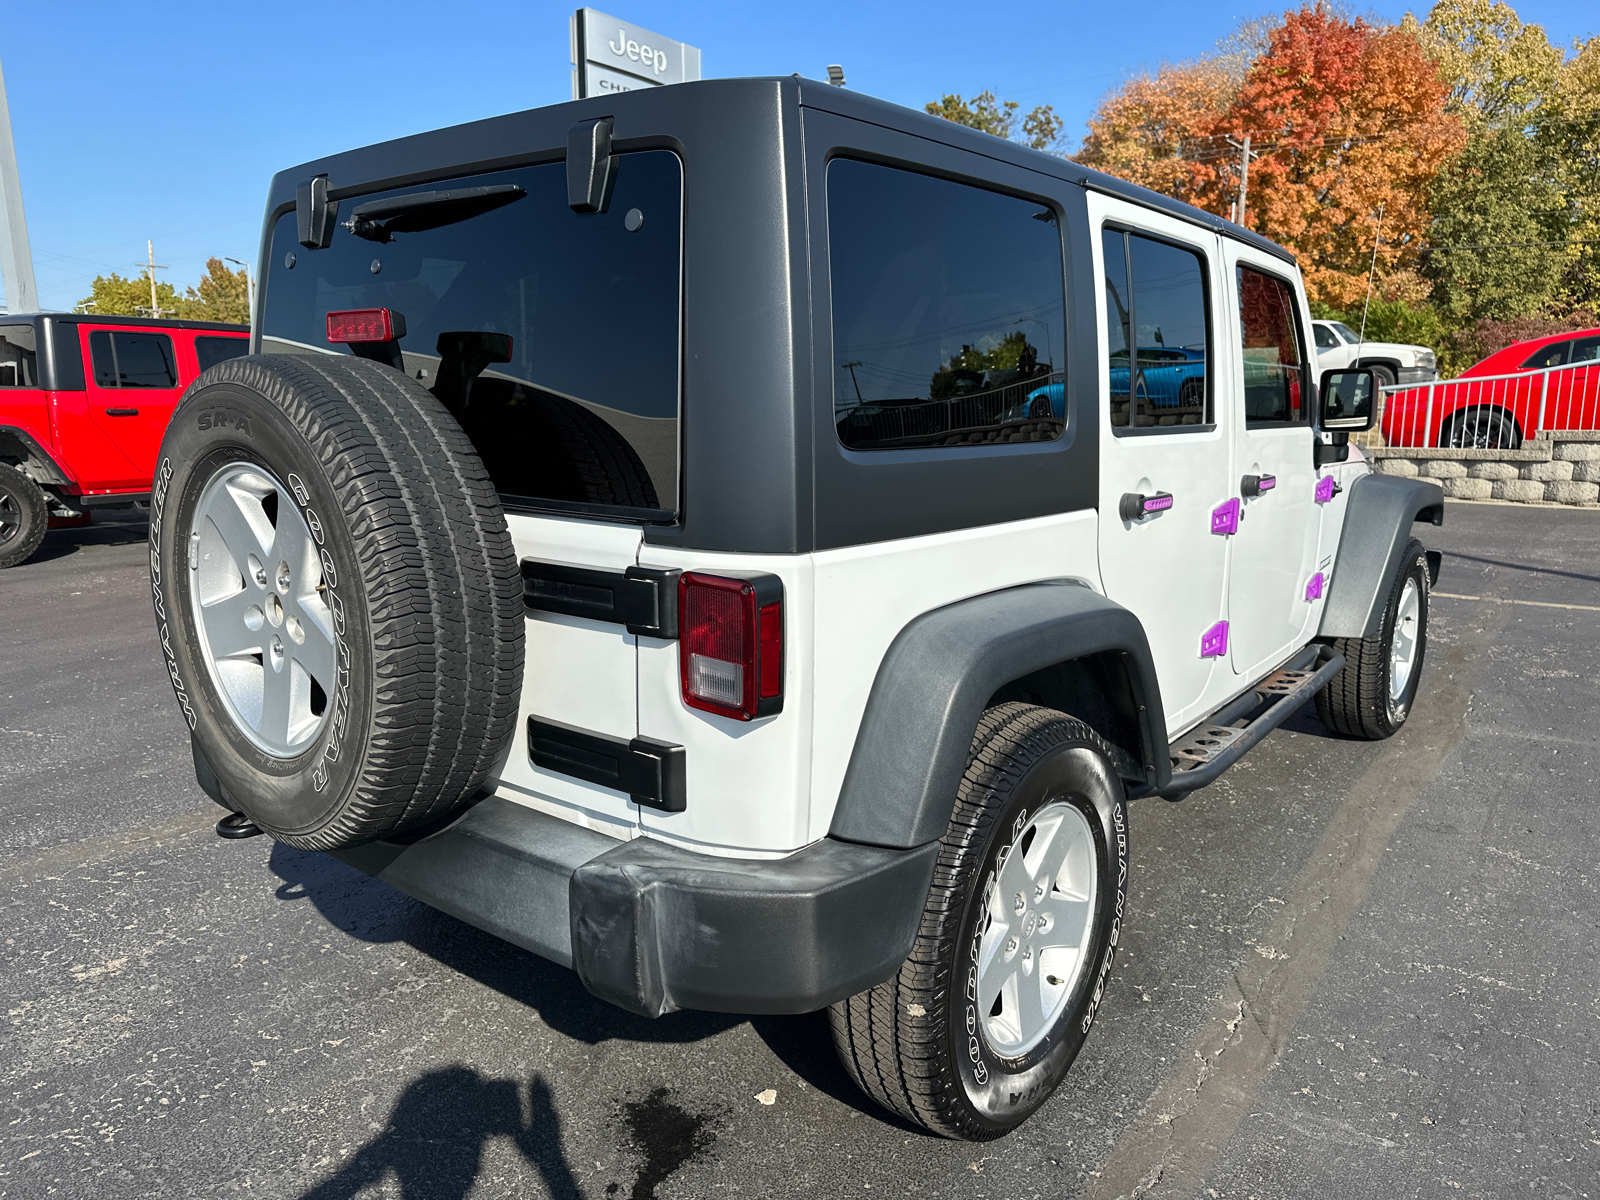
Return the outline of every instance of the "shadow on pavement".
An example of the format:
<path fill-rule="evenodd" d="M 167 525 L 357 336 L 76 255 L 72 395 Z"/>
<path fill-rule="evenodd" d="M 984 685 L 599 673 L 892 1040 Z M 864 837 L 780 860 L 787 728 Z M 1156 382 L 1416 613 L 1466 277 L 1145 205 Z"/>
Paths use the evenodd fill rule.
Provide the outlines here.
<path fill-rule="evenodd" d="M 397 1101 L 385 1127 L 330 1178 L 306 1192 L 301 1200 L 348 1200 L 391 1176 L 397 1181 L 404 1200 L 459 1200 L 469 1193 L 481 1168 L 484 1148 L 490 1138 L 507 1136 L 540 1174 L 551 1196 L 558 1200 L 579 1200 L 583 1197 L 561 1147 L 560 1120 L 553 1107 L 548 1086 L 536 1074 L 527 1085 L 525 1109 L 522 1091 L 514 1080 L 486 1078 L 468 1066 L 456 1065 L 429 1072 L 408 1086 Z"/>
<path fill-rule="evenodd" d="M 91 547 L 112 547 L 144 542 L 148 537 L 148 520 L 144 514 L 132 515 L 115 510 L 119 515 L 96 518 L 95 523 L 86 527 L 49 529 L 37 550 L 28 560 L 29 565 L 65 558 Z"/>
<path fill-rule="evenodd" d="M 653 1020 L 628 1013 L 590 995 L 573 972 L 420 903 L 329 856 L 277 844 L 268 863 L 284 883 L 275 894 L 284 901 L 310 900 L 328 921 L 356 939 L 377 943 L 402 941 L 444 965 L 532 1009 L 550 1029 L 589 1045 L 615 1040 L 662 1043 L 694 1043 L 740 1024 L 746 1018 L 731 1014 L 677 1012 Z"/>

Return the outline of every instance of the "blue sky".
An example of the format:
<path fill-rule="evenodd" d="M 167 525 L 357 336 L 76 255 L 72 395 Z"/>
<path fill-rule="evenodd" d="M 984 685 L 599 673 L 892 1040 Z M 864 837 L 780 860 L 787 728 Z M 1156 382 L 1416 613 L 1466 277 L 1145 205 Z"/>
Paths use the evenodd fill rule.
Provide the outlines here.
<path fill-rule="evenodd" d="M 274 171 L 320 155 L 396 136 L 569 99 L 568 4 L 388 1 L 374 4 L 143 3 L 97 4 L 55 0 L 48 4 L 7 4 L 2 59 L 42 304 L 70 309 L 101 272 L 132 274 L 151 237 L 165 278 L 181 288 L 197 280 L 211 254 L 254 261 L 267 182 Z M 800 73 L 821 79 L 829 62 L 843 63 L 851 88 L 914 107 L 950 90 L 969 96 L 988 87 L 1027 106 L 1051 103 L 1075 140 L 1102 93 L 1139 70 L 1203 54 L 1241 22 L 1279 5 L 1237 8 L 1164 0 L 1116 4 L 890 3 L 817 1 L 787 5 L 607 0 L 602 10 L 702 47 L 706 76 Z M 1541 23 L 1559 45 L 1600 32 L 1600 8 L 1591 0 L 1525 0 L 1514 5 L 1524 20 Z M 1397 20 L 1409 6 L 1380 2 L 1377 15 Z"/>

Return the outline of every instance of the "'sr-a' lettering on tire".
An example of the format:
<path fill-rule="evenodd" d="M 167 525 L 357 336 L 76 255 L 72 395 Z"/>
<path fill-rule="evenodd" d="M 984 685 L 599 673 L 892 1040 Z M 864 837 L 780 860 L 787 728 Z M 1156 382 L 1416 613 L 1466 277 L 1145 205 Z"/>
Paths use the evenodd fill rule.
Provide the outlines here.
<path fill-rule="evenodd" d="M 840 1058 L 854 1080 L 881 1105 L 944 1136 L 978 1141 L 998 1138 L 1017 1126 L 1049 1099 L 1079 1052 L 1105 993 L 1125 907 L 1128 854 L 1125 792 L 1105 743 L 1084 723 L 1055 710 L 1009 702 L 988 710 L 980 724 L 940 854 L 918 939 L 897 977 L 831 1007 L 830 1022 Z"/>
<path fill-rule="evenodd" d="M 241 810 L 276 839 L 307 849 L 333 849 L 417 829 L 447 818 L 489 783 L 514 734 L 523 659 L 523 616 L 517 560 L 495 492 L 471 444 L 447 409 L 415 381 L 386 366 L 350 356 L 249 356 L 218 364 L 197 379 L 173 414 L 158 460 L 150 516 L 152 590 L 160 644 L 202 768 L 225 805 Z"/>

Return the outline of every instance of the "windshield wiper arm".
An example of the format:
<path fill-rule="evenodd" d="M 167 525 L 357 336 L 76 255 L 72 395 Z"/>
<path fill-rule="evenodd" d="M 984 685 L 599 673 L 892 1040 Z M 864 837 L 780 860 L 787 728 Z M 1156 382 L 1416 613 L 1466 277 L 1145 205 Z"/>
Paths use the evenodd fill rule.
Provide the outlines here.
<path fill-rule="evenodd" d="M 459 222 L 514 202 L 527 194 L 524 188 L 510 183 L 477 187 L 414 193 L 369 202 L 354 209 L 345 226 L 356 236 L 382 243 L 390 242 L 395 232 L 418 232 Z"/>

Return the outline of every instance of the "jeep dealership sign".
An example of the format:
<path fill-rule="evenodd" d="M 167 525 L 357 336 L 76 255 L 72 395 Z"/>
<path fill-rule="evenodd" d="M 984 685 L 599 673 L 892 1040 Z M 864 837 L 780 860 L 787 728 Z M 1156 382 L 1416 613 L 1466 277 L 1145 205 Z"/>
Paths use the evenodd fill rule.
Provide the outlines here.
<path fill-rule="evenodd" d="M 701 53 L 698 49 L 589 8 L 579 8 L 571 18 L 571 41 L 574 99 L 701 79 Z"/>

